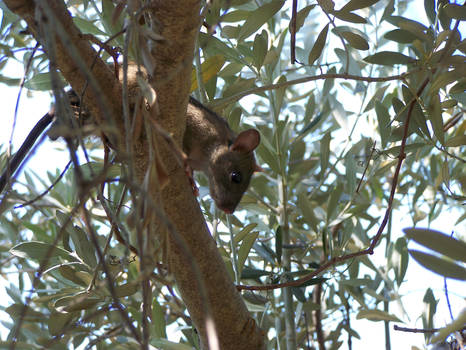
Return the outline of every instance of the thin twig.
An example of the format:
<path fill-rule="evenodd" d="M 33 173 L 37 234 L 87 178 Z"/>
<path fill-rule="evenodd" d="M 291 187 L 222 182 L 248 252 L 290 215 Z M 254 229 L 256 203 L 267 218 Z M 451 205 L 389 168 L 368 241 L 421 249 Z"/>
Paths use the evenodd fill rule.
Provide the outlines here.
<path fill-rule="evenodd" d="M 405 327 L 400 327 L 396 325 L 394 325 L 394 330 L 398 331 L 414 333 L 434 333 L 438 331 L 440 330 L 438 328 L 428 329 L 409 328 Z"/>
<path fill-rule="evenodd" d="M 375 151 L 376 141 L 374 141 L 373 146 L 371 150 L 371 152 L 367 161 L 366 166 L 364 170 L 360 180 L 357 187 L 356 192 L 357 193 L 358 193 L 361 185 L 363 181 L 367 170 L 373 155 L 374 151 Z"/>
<path fill-rule="evenodd" d="M 14 209 L 22 208 L 26 206 L 30 205 L 34 203 L 43 197 L 51 191 L 63 177 L 66 172 L 72 163 L 73 162 L 69 161 L 62 172 L 59 175 L 47 189 L 40 194 L 34 198 L 22 204 L 15 206 L 14 205 Z"/>
<path fill-rule="evenodd" d="M 290 31 L 290 59 L 292 65 L 296 62 L 296 32 L 297 24 L 296 26 L 297 16 L 297 0 L 293 0 L 292 3 L 292 14 L 289 27 Z"/>
<path fill-rule="evenodd" d="M 321 301 L 322 295 L 322 283 L 320 283 L 315 286 L 314 291 L 314 303 L 318 304 L 320 307 L 315 310 L 314 311 L 314 317 L 316 333 L 317 341 L 319 345 L 319 350 L 325 350 L 325 339 L 322 326 L 322 299 Z"/>
<path fill-rule="evenodd" d="M 357 81 L 374 82 L 383 82 L 397 80 L 402 80 L 410 75 L 419 71 L 421 69 L 412 69 L 414 70 L 397 75 L 385 77 L 366 77 L 349 74 L 329 73 L 305 77 L 297 79 L 274 84 L 264 85 L 264 86 L 252 88 L 228 97 L 222 98 L 221 100 L 213 101 L 209 104 L 212 107 L 217 107 L 224 106 L 237 101 L 246 96 L 253 94 L 257 94 L 261 92 L 283 88 L 295 85 L 318 80 L 335 79 L 353 80 Z"/>

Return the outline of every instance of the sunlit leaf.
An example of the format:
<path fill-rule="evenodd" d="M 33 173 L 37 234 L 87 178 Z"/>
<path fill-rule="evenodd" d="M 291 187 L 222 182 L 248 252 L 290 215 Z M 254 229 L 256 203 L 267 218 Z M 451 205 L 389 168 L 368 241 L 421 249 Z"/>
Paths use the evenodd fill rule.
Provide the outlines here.
<path fill-rule="evenodd" d="M 4 311 L 14 320 L 18 320 L 21 317 L 23 317 L 23 320 L 33 322 L 39 322 L 44 320 L 45 315 L 42 313 L 34 310 L 29 306 L 25 309 L 23 304 L 20 304 L 17 303 L 13 304 L 9 305 L 11 306 L 6 307 Z"/>
<path fill-rule="evenodd" d="M 439 94 L 436 94 L 431 97 L 430 103 L 428 107 L 428 113 L 431 124 L 435 135 L 441 144 L 444 144 L 445 141 L 444 128 L 442 113 L 440 105 L 440 98 Z"/>
<path fill-rule="evenodd" d="M 340 10 L 348 11 L 348 12 L 372 6 L 373 5 L 379 1 L 380 0 L 351 0 Z"/>
<path fill-rule="evenodd" d="M 319 34 L 309 54 L 308 59 L 308 64 L 311 65 L 321 56 L 323 49 L 325 45 L 329 26 L 329 24 L 327 24 L 322 30 Z"/>
<path fill-rule="evenodd" d="M 462 134 L 464 135 L 457 135 L 450 138 L 445 142 L 445 146 L 448 147 L 458 147 L 466 145 L 466 135 Z"/>
<path fill-rule="evenodd" d="M 450 3 L 445 5 L 442 9 L 447 15 L 448 16 L 455 19 L 463 21 L 466 20 L 466 6 L 452 3 Z"/>
<path fill-rule="evenodd" d="M 436 1 L 434 0 L 424 0 L 424 4 L 425 12 L 431 24 L 434 24 L 436 15 Z"/>
<path fill-rule="evenodd" d="M 453 262 L 440 257 L 428 254 L 420 251 L 414 250 L 409 250 L 410 255 L 420 264 L 427 269 L 440 275 L 449 278 L 466 281 L 466 269 L 463 267 Z"/>
<path fill-rule="evenodd" d="M 130 296 L 134 294 L 140 290 L 140 284 L 134 281 L 132 281 L 115 287 L 116 296 L 120 298 Z"/>
<path fill-rule="evenodd" d="M 460 312 L 459 316 L 456 317 L 453 322 L 442 328 L 437 331 L 430 341 L 432 344 L 443 341 L 450 335 L 454 334 L 456 332 L 461 331 L 466 323 L 466 310 L 464 309 Z"/>
<path fill-rule="evenodd" d="M 258 70 L 262 66 L 268 50 L 268 36 L 266 31 L 264 30 L 261 34 L 257 34 L 255 37 L 253 47 L 254 60 L 254 64 Z"/>
<path fill-rule="evenodd" d="M 226 13 L 222 17 L 222 22 L 226 22 L 226 23 L 242 21 L 246 19 L 249 13 L 249 11 L 243 10 L 237 10 Z"/>
<path fill-rule="evenodd" d="M 297 12 L 296 19 L 296 31 L 299 31 L 300 29 L 304 24 L 304 23 L 308 16 L 310 11 L 317 6 L 314 3 L 313 5 L 309 5 L 303 8 Z"/>
<path fill-rule="evenodd" d="M 343 31 L 340 33 L 350 45 L 352 47 L 359 50 L 367 50 L 369 49 L 369 45 L 366 39 L 360 35 L 356 33 L 348 31 Z"/>
<path fill-rule="evenodd" d="M 322 138 L 320 144 L 320 150 L 321 170 L 321 174 L 323 175 L 328 166 L 330 151 L 330 147 L 331 135 L 330 133 L 326 133 Z"/>
<path fill-rule="evenodd" d="M 10 249 L 10 253 L 18 257 L 27 259 L 31 259 L 37 262 L 42 262 L 45 258 L 49 258 L 49 264 L 54 264 L 52 263 L 57 262 L 61 259 L 68 261 L 76 261 L 78 260 L 67 251 L 62 248 L 43 242 L 32 241 L 28 242 L 20 243 L 12 248 Z"/>
<path fill-rule="evenodd" d="M 241 275 L 241 273 L 242 269 L 251 249 L 259 234 L 259 232 L 255 232 L 248 234 L 243 240 L 239 250 L 238 251 L 238 270 Z"/>
<path fill-rule="evenodd" d="M 106 35 L 106 33 L 100 30 L 93 22 L 83 18 L 74 15 L 73 20 L 74 22 L 81 32 L 85 34 L 100 35 Z"/>
<path fill-rule="evenodd" d="M 244 40 L 255 32 L 273 16 L 277 12 L 283 7 L 284 1 L 282 0 L 274 0 L 268 3 L 267 3 L 256 10 L 252 12 L 250 12 L 245 22 L 241 27 L 239 35 L 238 40 Z"/>
<path fill-rule="evenodd" d="M 157 339 L 153 338 L 155 339 L 151 339 L 150 344 L 162 350 L 192 350 L 192 347 L 181 343 L 177 343 L 164 339 Z"/>
<path fill-rule="evenodd" d="M 155 334 L 154 335 L 158 338 L 166 338 L 167 336 L 166 331 L 166 327 L 165 314 L 164 310 L 159 303 L 158 304 L 157 298 L 153 298 L 152 305 L 152 320 L 151 324 Z"/>
<path fill-rule="evenodd" d="M 395 271 L 397 284 L 400 286 L 406 274 L 407 268 L 408 268 L 409 256 L 406 239 L 403 237 L 399 237 L 401 238 L 398 238 L 395 244 L 395 250 L 400 257 L 400 258 L 396 267 Z"/>
<path fill-rule="evenodd" d="M 205 83 L 209 81 L 212 77 L 216 76 L 224 64 L 225 60 L 224 56 L 220 55 L 216 55 L 208 58 L 201 64 L 201 70 L 202 82 Z M 194 68 L 191 74 L 191 87 L 190 91 L 192 92 L 198 88 L 197 79 L 197 75 Z"/>
<path fill-rule="evenodd" d="M 423 228 L 405 228 L 403 230 L 406 236 L 420 244 L 429 248 L 454 260 L 466 262 L 466 243 L 462 241 L 449 236 L 441 232 L 435 230 Z"/>
<path fill-rule="evenodd" d="M 405 44 L 412 43 L 416 38 L 417 37 L 408 31 L 401 29 L 395 29 L 384 34 L 384 37 L 389 40 L 396 41 L 394 42 L 403 43 Z"/>
<path fill-rule="evenodd" d="M 376 113 L 377 115 L 379 132 L 381 137 L 382 147 L 385 148 L 390 135 L 390 116 L 386 107 L 381 103 L 377 101 L 375 104 Z"/>
<path fill-rule="evenodd" d="M 388 65 L 407 64 L 414 63 L 416 60 L 413 58 L 405 55 L 398 52 L 385 51 L 381 51 L 373 55 L 368 56 L 363 60 L 369 63 L 384 65 Z"/>
<path fill-rule="evenodd" d="M 242 228 L 241 231 L 234 236 L 234 243 L 235 245 L 242 241 L 257 225 L 256 223 L 250 223 Z"/>
<path fill-rule="evenodd" d="M 59 312 L 55 310 L 54 309 L 48 319 L 48 329 L 50 333 L 52 336 L 56 336 L 60 335 L 65 328 L 69 325 L 69 321 L 73 318 L 73 314 L 68 312 Z"/>
<path fill-rule="evenodd" d="M 356 319 L 367 319 L 371 321 L 387 321 L 398 322 L 402 322 L 399 318 L 387 312 L 385 312 L 381 310 L 374 309 L 372 310 L 363 310 L 359 311 L 356 317 Z"/>
<path fill-rule="evenodd" d="M 366 19 L 354 13 L 341 10 L 339 11 L 334 11 L 333 14 L 334 16 L 343 21 L 353 23 L 359 23 L 364 24 L 362 23 L 367 23 Z"/>
<path fill-rule="evenodd" d="M 25 82 L 24 86 L 29 89 L 31 90 L 46 91 L 52 90 L 51 80 L 52 78 L 50 72 L 45 72 L 47 73 L 38 73 L 35 75 L 30 79 Z M 63 85 L 64 84 L 64 80 L 62 80 Z"/>

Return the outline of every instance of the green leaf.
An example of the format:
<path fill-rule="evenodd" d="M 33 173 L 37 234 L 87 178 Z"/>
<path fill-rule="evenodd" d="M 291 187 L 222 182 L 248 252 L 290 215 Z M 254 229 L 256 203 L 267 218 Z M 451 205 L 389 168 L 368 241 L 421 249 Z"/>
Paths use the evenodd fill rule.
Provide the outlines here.
<path fill-rule="evenodd" d="M 451 259 L 466 262 L 466 243 L 456 239 L 436 230 L 420 228 L 405 228 L 403 231 L 407 237 L 426 247 L 446 256 Z"/>
<path fill-rule="evenodd" d="M 464 134 L 462 135 L 457 135 L 452 137 L 445 142 L 445 146 L 450 147 L 458 147 L 466 145 L 466 135 Z"/>
<path fill-rule="evenodd" d="M 433 24 L 435 23 L 436 15 L 436 1 L 434 0 L 424 0 L 424 6 L 426 14 L 431 24 Z"/>
<path fill-rule="evenodd" d="M 268 50 L 268 35 L 267 33 L 264 29 L 261 34 L 257 34 L 255 37 L 253 46 L 254 64 L 258 70 L 259 69 L 260 69 L 263 63 Z"/>
<path fill-rule="evenodd" d="M 355 10 L 362 9 L 371 6 L 381 0 L 351 0 L 340 10 L 350 12 Z"/>
<path fill-rule="evenodd" d="M 259 294 L 254 293 L 249 291 L 244 291 L 246 292 L 242 293 L 242 297 L 249 303 L 256 305 L 264 305 L 268 303 L 268 299 Z"/>
<path fill-rule="evenodd" d="M 163 309 L 159 303 L 158 302 L 156 298 L 153 298 L 152 307 L 152 320 L 151 324 L 154 330 L 154 335 L 158 338 L 167 338 L 166 329 L 165 313 Z"/>
<path fill-rule="evenodd" d="M 352 193 L 355 191 L 357 182 L 357 178 L 356 176 L 358 167 L 354 155 L 354 153 L 350 151 L 345 155 L 345 159 L 344 163 L 345 167 L 346 185 L 347 191 L 348 193 Z"/>
<path fill-rule="evenodd" d="M 433 130 L 434 134 L 441 144 L 443 145 L 445 141 L 444 129 L 443 122 L 442 113 L 440 105 L 440 97 L 438 93 L 432 96 L 428 108 L 428 114 Z"/>
<path fill-rule="evenodd" d="M 309 5 L 303 8 L 297 12 L 296 19 L 296 32 L 298 32 L 303 25 L 309 13 L 316 5 L 315 4 L 313 5 Z"/>
<path fill-rule="evenodd" d="M 92 268 L 97 267 L 97 261 L 95 253 L 95 249 L 88 238 L 87 234 L 78 226 L 73 226 L 75 227 L 70 227 L 68 231 L 75 247 L 77 255 L 87 264 Z"/>
<path fill-rule="evenodd" d="M 54 309 L 48 318 L 48 327 L 49 333 L 53 336 L 57 336 L 61 334 L 64 329 L 68 326 L 69 322 L 73 317 L 73 314 L 68 312 L 59 312 L 55 310 Z"/>
<path fill-rule="evenodd" d="M 28 242 L 21 243 L 17 245 L 10 249 L 10 253 L 18 257 L 27 259 L 31 259 L 35 261 L 40 263 L 47 257 L 49 257 L 49 265 L 51 264 L 58 263 L 63 260 L 70 261 L 76 261 L 78 260 L 67 251 L 59 247 L 43 242 L 32 241 Z"/>
<path fill-rule="evenodd" d="M 339 283 L 343 285 L 348 285 L 353 287 L 357 287 L 370 285 L 373 281 L 371 279 L 367 278 L 356 278 L 354 279 L 341 279 Z"/>
<path fill-rule="evenodd" d="M 140 285 L 136 281 L 133 281 L 120 285 L 115 288 L 116 296 L 120 298 L 121 298 L 133 295 L 140 290 Z"/>
<path fill-rule="evenodd" d="M 269 275 L 272 273 L 271 272 L 263 270 L 246 267 L 244 267 L 241 274 L 241 279 L 256 279 L 263 276 Z"/>
<path fill-rule="evenodd" d="M 454 334 L 456 332 L 461 332 L 462 328 L 463 330 L 466 323 L 466 309 L 463 309 L 459 315 L 453 322 L 442 328 L 438 330 L 437 335 L 433 336 L 430 342 L 432 344 L 443 341 L 450 335 Z"/>
<path fill-rule="evenodd" d="M 309 224 L 314 231 L 317 231 L 320 221 L 316 216 L 314 212 L 314 208 L 311 206 L 311 202 L 310 201 L 307 197 L 306 193 L 301 193 L 298 195 L 298 199 L 297 204 L 303 216 L 306 223 Z"/>
<path fill-rule="evenodd" d="M 213 55 L 223 54 L 227 58 L 235 62 L 242 64 L 237 51 L 228 46 L 223 42 L 217 38 L 208 34 L 200 32 L 199 35 L 200 44 L 203 46 L 207 46 L 205 50 L 210 50 L 209 52 Z"/>
<path fill-rule="evenodd" d="M 150 344 L 162 350 L 193 350 L 193 347 L 181 343 L 177 343 L 169 341 L 165 339 L 151 339 Z"/>
<path fill-rule="evenodd" d="M 124 19 L 121 15 L 115 20 L 114 15 L 115 15 L 116 5 L 110 0 L 102 0 L 102 24 L 104 27 L 107 34 L 108 35 L 114 34 L 119 32 L 123 27 L 123 23 Z M 115 39 L 121 42 L 121 36 Z"/>
<path fill-rule="evenodd" d="M 366 19 L 354 13 L 340 10 L 341 11 L 334 11 L 333 14 L 334 16 L 343 21 L 353 23 L 363 24 L 367 23 Z"/>
<path fill-rule="evenodd" d="M 445 259 L 416 250 L 409 250 L 410 255 L 420 264 L 427 269 L 442 276 L 449 278 L 466 281 L 466 269 L 459 265 Z"/>
<path fill-rule="evenodd" d="M 19 303 L 15 303 L 5 308 L 4 311 L 14 320 L 16 320 L 23 316 L 23 319 L 23 320 L 31 322 L 40 322 L 44 320 L 45 316 L 43 313 L 33 310 L 30 306 L 26 307 L 26 311 L 24 315 L 24 317 L 23 315 L 24 305 Z"/>
<path fill-rule="evenodd" d="M 242 269 L 251 249 L 259 234 L 259 232 L 253 232 L 245 237 L 238 252 L 238 267 L 239 273 L 241 276 L 241 273 Z"/>
<path fill-rule="evenodd" d="M 238 233 L 234 236 L 234 244 L 236 245 L 244 239 L 257 225 L 256 223 L 251 223 L 246 226 Z"/>
<path fill-rule="evenodd" d="M 105 171 L 106 179 L 113 179 L 117 178 L 121 176 L 121 166 L 114 164 L 111 165 L 106 168 L 103 162 L 96 162 L 92 161 L 87 163 L 82 164 L 80 167 L 84 180 L 92 181 L 95 177 L 101 175 Z"/>
<path fill-rule="evenodd" d="M 319 34 L 309 54 L 308 59 L 308 64 L 311 65 L 321 56 L 323 49 L 325 45 L 328 32 L 329 24 L 327 24 L 322 30 Z"/>
<path fill-rule="evenodd" d="M 391 130 L 390 125 L 390 116 L 388 112 L 388 110 L 383 104 L 378 101 L 376 101 L 375 106 L 378 122 L 378 127 L 381 138 L 382 148 L 385 148 L 389 139 Z"/>
<path fill-rule="evenodd" d="M 332 189 L 330 189 L 330 194 L 328 199 L 327 210 L 327 223 L 329 223 L 334 216 L 340 198 L 343 192 L 343 183 L 339 182 L 338 182 L 337 186 Z"/>
<path fill-rule="evenodd" d="M 332 133 L 328 132 L 322 137 L 320 144 L 320 150 L 321 170 L 321 175 L 323 176 L 328 166 L 330 153 L 330 148 L 331 134 Z"/>
<path fill-rule="evenodd" d="M 384 34 L 384 37 L 389 40 L 404 44 L 412 43 L 417 37 L 409 31 L 401 29 L 395 29 Z"/>
<path fill-rule="evenodd" d="M 374 309 L 372 310 L 362 310 L 357 314 L 356 319 L 367 319 L 371 321 L 387 321 L 398 322 L 402 322 L 399 318 L 393 315 L 388 313 L 381 310 Z"/>
<path fill-rule="evenodd" d="M 88 278 L 82 279 L 80 275 L 77 274 L 77 271 L 70 266 L 68 265 L 63 265 L 58 268 L 58 269 L 61 275 L 65 278 L 75 283 L 84 287 L 88 287 L 88 282 L 87 284 Z"/>
<path fill-rule="evenodd" d="M 460 79 L 454 86 L 450 88 L 449 93 L 452 94 L 463 93 L 466 89 L 466 79 Z"/>
<path fill-rule="evenodd" d="M 54 307 L 60 312 L 64 311 L 69 312 L 92 309 L 98 303 L 102 301 L 101 297 L 96 297 L 94 293 L 82 292 L 72 296 L 67 296 L 59 299 L 55 301 Z"/>
<path fill-rule="evenodd" d="M 247 19 L 241 27 L 239 35 L 238 40 L 241 41 L 245 39 L 254 33 L 281 9 L 284 3 L 284 0 L 274 0 L 273 2 L 267 3 L 254 11 L 250 12 Z"/>
<path fill-rule="evenodd" d="M 446 14 L 448 17 L 459 20 L 463 21 L 466 20 L 466 7 L 465 5 L 451 4 L 450 3 L 445 5 L 442 9 Z"/>
<path fill-rule="evenodd" d="M 386 51 L 382 51 L 373 55 L 367 56 L 363 61 L 374 64 L 387 65 L 408 64 L 416 62 L 416 59 L 412 58 L 413 57 L 406 56 L 398 52 Z"/>
<path fill-rule="evenodd" d="M 419 33 L 423 33 L 427 31 L 428 29 L 426 26 L 414 20 L 409 19 L 401 16 L 391 16 L 385 20 L 389 21 L 388 22 L 400 28 L 404 26 L 406 28 L 415 29 L 415 32 Z"/>
<path fill-rule="evenodd" d="M 222 16 L 222 22 L 230 23 L 234 22 L 237 22 L 245 20 L 250 12 L 245 10 L 235 10 L 237 11 L 233 11 L 229 12 Z"/>
<path fill-rule="evenodd" d="M 88 20 L 80 17 L 74 16 L 73 21 L 80 31 L 84 34 L 91 34 L 95 36 L 99 35 L 103 35 L 106 36 L 106 33 L 102 31 L 91 21 Z"/>
<path fill-rule="evenodd" d="M 328 280 L 328 278 L 320 277 L 316 277 L 304 282 L 298 286 L 296 287 L 300 288 L 307 287 L 307 286 L 319 284 L 324 282 Z M 311 271 L 305 270 L 305 274 L 309 274 L 310 272 Z"/>
<path fill-rule="evenodd" d="M 49 71 L 44 73 L 38 73 L 36 74 L 31 78 L 26 81 L 24 85 L 27 88 L 31 90 L 43 91 L 47 91 L 52 90 L 51 80 L 51 76 Z M 64 80 L 61 81 L 64 83 Z"/>
<path fill-rule="evenodd" d="M 44 347 L 33 344 L 29 341 L 15 341 L 17 342 L 9 341 L 0 341 L 0 349 L 4 350 L 8 350 L 13 348 L 13 344 L 14 344 L 14 348 L 18 350 L 29 350 L 40 349 L 40 350 L 44 349 Z"/>
<path fill-rule="evenodd" d="M 408 267 L 409 258 L 409 254 L 408 252 L 406 239 L 403 237 L 399 237 L 396 242 L 395 245 L 395 250 L 396 252 L 399 256 L 398 264 L 396 266 L 395 271 L 395 275 L 398 286 L 400 286 L 403 281 L 405 275 Z"/>
<path fill-rule="evenodd" d="M 369 45 L 366 39 L 362 36 L 353 32 L 347 31 L 343 31 L 340 33 L 343 37 L 349 44 L 352 47 L 359 50 L 367 50 L 369 49 Z"/>
<path fill-rule="evenodd" d="M 201 73 L 202 81 L 204 84 L 217 75 L 223 66 L 225 62 L 225 57 L 222 55 L 215 55 L 209 57 L 202 62 L 201 67 Z M 191 73 L 191 87 L 190 91 L 192 92 L 198 88 L 197 77 L 194 67 Z"/>

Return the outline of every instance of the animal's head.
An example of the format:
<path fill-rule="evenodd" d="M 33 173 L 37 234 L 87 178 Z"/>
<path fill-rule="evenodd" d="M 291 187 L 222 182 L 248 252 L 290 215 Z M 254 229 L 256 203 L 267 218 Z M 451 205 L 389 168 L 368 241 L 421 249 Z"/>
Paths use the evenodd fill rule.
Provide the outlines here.
<path fill-rule="evenodd" d="M 254 151 L 260 143 L 260 135 L 258 131 L 254 129 L 250 129 L 240 133 L 231 144 L 221 147 L 214 153 L 210 163 L 209 176 L 209 181 L 210 193 L 218 208 L 228 213 L 233 213 L 249 185 L 252 174 L 256 171 L 262 170 L 256 163 L 254 155 Z"/>

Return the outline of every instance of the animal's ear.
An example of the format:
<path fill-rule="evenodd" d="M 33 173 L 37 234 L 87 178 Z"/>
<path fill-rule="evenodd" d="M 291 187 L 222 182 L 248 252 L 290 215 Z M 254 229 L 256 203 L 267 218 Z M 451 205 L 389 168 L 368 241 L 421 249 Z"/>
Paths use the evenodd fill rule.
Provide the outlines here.
<path fill-rule="evenodd" d="M 255 148 L 259 145 L 260 141 L 260 135 L 258 131 L 254 129 L 248 129 L 248 130 L 241 132 L 236 138 L 234 142 L 231 146 L 231 150 L 240 152 L 244 153 L 248 153 L 253 152 Z"/>

